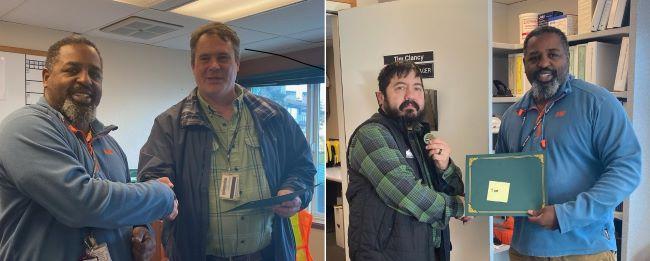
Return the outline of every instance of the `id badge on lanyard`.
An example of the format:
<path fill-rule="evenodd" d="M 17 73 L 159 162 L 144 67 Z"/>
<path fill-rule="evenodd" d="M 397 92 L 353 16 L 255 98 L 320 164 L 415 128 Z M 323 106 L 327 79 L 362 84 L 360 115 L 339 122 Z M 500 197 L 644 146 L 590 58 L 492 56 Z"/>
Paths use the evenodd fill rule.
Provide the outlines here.
<path fill-rule="evenodd" d="M 231 172 L 223 172 L 221 179 L 221 184 L 220 188 L 219 193 L 220 198 L 226 200 L 231 200 L 236 201 L 240 199 L 240 190 L 239 186 L 240 178 L 239 174 Z"/>
<path fill-rule="evenodd" d="M 91 261 L 89 260 L 98 261 L 112 261 L 108 247 L 106 243 L 97 244 L 96 240 L 92 233 L 89 233 L 84 240 L 85 248 L 84 255 L 79 260 L 86 261 Z"/>

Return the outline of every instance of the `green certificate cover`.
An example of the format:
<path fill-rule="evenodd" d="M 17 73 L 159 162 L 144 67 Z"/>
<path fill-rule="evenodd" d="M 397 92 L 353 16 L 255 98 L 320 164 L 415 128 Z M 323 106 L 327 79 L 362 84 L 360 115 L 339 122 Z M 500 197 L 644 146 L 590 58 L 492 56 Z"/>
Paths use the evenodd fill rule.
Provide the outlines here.
<path fill-rule="evenodd" d="M 540 209 L 548 203 L 545 191 L 545 158 L 543 153 L 509 153 L 507 154 L 494 154 L 470 155 L 466 156 L 465 203 L 465 215 L 470 216 L 527 216 L 527 210 L 535 210 Z"/>

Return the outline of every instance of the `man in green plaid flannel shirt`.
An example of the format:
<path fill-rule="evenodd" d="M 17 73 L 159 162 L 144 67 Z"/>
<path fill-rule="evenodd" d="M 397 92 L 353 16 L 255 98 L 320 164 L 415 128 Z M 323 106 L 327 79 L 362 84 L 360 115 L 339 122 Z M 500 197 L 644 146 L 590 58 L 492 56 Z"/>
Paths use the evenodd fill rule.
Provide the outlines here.
<path fill-rule="evenodd" d="M 398 62 L 385 66 L 378 77 L 379 87 L 376 96 L 379 106 L 379 111 L 357 129 L 351 138 L 348 150 L 348 170 L 350 181 L 346 195 L 350 204 L 349 246 L 351 260 L 449 260 L 451 245 L 449 238 L 448 225 L 450 217 L 457 217 L 464 221 L 469 220 L 463 217 L 463 186 L 460 170 L 450 158 L 451 149 L 447 143 L 435 137 L 424 144 L 423 135 L 429 131 L 428 125 L 422 121 L 422 113 L 424 109 L 424 91 L 420 73 L 415 64 L 408 62 Z"/>

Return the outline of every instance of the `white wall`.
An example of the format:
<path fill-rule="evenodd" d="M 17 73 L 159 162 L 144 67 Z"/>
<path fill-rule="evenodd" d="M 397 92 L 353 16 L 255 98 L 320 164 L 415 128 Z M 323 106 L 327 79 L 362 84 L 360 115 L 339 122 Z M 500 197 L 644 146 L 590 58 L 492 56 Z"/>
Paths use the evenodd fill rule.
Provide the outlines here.
<path fill-rule="evenodd" d="M 424 87 L 438 90 L 439 136 L 447 141 L 452 147 L 454 159 L 463 170 L 466 154 L 487 153 L 489 144 L 489 103 L 491 75 L 490 62 L 491 52 L 489 48 L 492 36 L 490 28 L 492 3 L 487 0 L 463 0 L 415 1 L 403 0 L 343 10 L 339 12 L 338 29 L 340 40 L 340 52 L 342 85 L 336 89 L 341 91 L 339 108 L 344 112 L 339 114 L 342 145 L 347 141 L 355 128 L 378 109 L 374 94 L 377 89 L 376 77 L 383 66 L 383 55 L 428 51 L 434 51 L 435 61 L 435 79 L 424 79 Z M 459 221 L 451 220 L 451 236 L 453 245 L 452 260 L 490 260 L 491 229 L 489 218 L 478 218 L 470 224 L 461 225 Z M 347 188 L 347 179 L 343 179 L 343 189 Z M 346 201 L 344 212 L 349 214 Z"/>
<path fill-rule="evenodd" d="M 126 152 L 131 169 L 137 168 L 139 150 L 146 141 L 155 117 L 164 110 L 182 99 L 195 86 L 189 63 L 189 51 L 184 51 L 109 40 L 93 37 L 87 37 L 96 44 L 103 57 L 104 63 L 103 97 L 98 109 L 98 119 L 104 123 L 117 125 L 119 129 L 111 134 L 119 143 Z M 46 51 L 48 47 L 56 41 L 71 34 L 67 32 L 6 22 L 0 22 L 0 45 Z M 6 86 L 10 88 L 19 88 L 24 91 L 24 86 Z"/>
<path fill-rule="evenodd" d="M 650 204 L 648 200 L 650 196 L 650 180 L 648 175 L 650 171 L 650 98 L 650 50 L 650 5 L 650 1 L 644 0 L 630 0 L 632 10 L 637 10 L 630 15 L 633 26 L 630 31 L 630 45 L 633 50 L 634 55 L 631 59 L 631 68 L 628 85 L 634 85 L 630 100 L 632 104 L 632 112 L 633 126 L 642 148 L 642 176 L 641 183 L 624 204 L 623 236 L 622 249 L 622 260 L 650 260 L 650 223 L 647 219 L 650 214 Z"/>

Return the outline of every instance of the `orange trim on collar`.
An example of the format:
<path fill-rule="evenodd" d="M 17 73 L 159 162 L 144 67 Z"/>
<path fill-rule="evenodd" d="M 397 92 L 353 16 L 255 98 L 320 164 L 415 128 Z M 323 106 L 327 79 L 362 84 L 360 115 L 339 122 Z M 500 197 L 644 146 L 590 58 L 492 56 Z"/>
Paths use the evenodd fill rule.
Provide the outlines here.
<path fill-rule="evenodd" d="M 92 131 L 88 131 L 88 133 L 84 133 L 83 131 L 78 129 L 74 126 L 70 124 L 69 126 L 68 124 L 68 129 L 79 138 L 83 139 L 83 140 L 92 156 L 94 154 L 94 150 L 92 146 L 92 137 L 93 139 Z"/>

